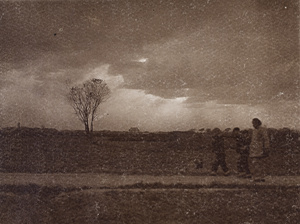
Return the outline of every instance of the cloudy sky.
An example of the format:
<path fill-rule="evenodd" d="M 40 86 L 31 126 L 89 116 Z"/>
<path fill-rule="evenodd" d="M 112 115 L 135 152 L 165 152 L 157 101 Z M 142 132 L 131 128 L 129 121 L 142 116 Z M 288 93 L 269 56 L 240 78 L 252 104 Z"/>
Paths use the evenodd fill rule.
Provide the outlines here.
<path fill-rule="evenodd" d="M 253 117 L 259 117 L 267 127 L 287 127 L 300 129 L 299 56 L 299 0 L 291 0 L 238 0 L 155 0 L 151 1 L 119 0 L 105 0 L 100 1 L 13 1 L 0 3 L 0 127 L 15 126 L 19 120 L 23 126 L 36 127 L 42 126 L 60 129 L 83 129 L 83 126 L 75 116 L 72 108 L 66 100 L 66 80 L 71 80 L 73 86 L 91 78 L 101 78 L 107 82 L 112 92 L 110 99 L 100 106 L 98 117 L 94 129 L 127 130 L 133 126 L 145 131 L 189 130 L 195 128 L 234 127 L 249 128 Z"/>

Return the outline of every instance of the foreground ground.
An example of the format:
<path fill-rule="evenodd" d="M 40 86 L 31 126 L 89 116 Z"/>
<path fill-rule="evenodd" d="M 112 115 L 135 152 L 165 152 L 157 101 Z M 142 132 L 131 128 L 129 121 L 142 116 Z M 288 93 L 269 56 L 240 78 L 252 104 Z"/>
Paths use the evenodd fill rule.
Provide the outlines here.
<path fill-rule="evenodd" d="M 225 177 L 221 176 L 216 177 L 188 176 L 179 175 L 175 176 L 100 175 L 94 174 L 39 174 L 1 173 L 0 177 L 1 183 L 0 190 L 0 223 L 14 224 L 18 223 L 63 223 L 177 223 L 242 223 L 246 224 L 253 223 L 291 223 L 295 224 L 300 222 L 300 177 L 268 176 L 265 183 L 253 183 L 248 179 L 241 179 L 234 176 Z"/>
<path fill-rule="evenodd" d="M 265 159 L 264 172 L 268 176 L 265 183 L 253 183 L 248 179 L 240 179 L 235 176 L 238 154 L 227 146 L 227 163 L 233 175 L 228 177 L 220 176 L 214 177 L 208 176 L 214 156 L 211 151 L 210 139 L 203 136 L 174 136 L 177 138 L 140 141 L 133 139 L 121 139 L 114 136 L 109 139 L 105 137 L 91 137 L 80 135 L 43 135 L 39 133 L 31 134 L 23 133 L 18 130 L 8 135 L 0 135 L 0 224 L 58 224 L 71 223 L 75 224 L 112 223 L 160 223 L 164 224 L 185 223 L 216 223 L 224 224 L 289 223 L 296 224 L 300 223 L 300 154 L 299 147 L 290 147 L 284 148 L 274 145 L 269 158 Z"/>

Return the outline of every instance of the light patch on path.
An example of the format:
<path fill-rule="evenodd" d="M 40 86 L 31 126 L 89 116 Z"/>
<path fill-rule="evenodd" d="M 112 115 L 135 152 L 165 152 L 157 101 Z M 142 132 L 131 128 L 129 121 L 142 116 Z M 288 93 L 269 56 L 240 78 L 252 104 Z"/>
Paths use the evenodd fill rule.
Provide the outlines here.
<path fill-rule="evenodd" d="M 161 176 L 139 175 L 120 175 L 98 174 L 87 173 L 83 174 L 39 174 L 17 173 L 0 173 L 0 181 L 1 185 L 7 184 L 8 185 L 22 185 L 35 184 L 43 186 L 81 187 L 108 188 L 116 188 L 128 185 L 141 184 L 155 184 L 159 183 L 165 185 L 171 185 L 175 184 L 205 186 L 209 187 L 209 186 L 218 184 L 226 187 L 226 185 L 230 186 L 234 185 L 237 187 L 251 186 L 255 184 L 248 179 L 243 179 L 232 176 L 227 177 L 223 176 L 218 176 L 214 177 L 210 176 L 183 176 L 179 175 L 175 176 Z M 271 186 L 300 187 L 300 176 L 266 176 L 266 182 L 260 183 L 255 183 L 256 185 Z"/>

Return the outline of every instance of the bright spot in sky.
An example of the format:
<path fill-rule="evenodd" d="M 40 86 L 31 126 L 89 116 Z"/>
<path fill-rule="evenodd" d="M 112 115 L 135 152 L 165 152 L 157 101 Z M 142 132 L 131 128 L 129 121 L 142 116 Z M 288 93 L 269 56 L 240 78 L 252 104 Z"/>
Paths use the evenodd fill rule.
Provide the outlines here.
<path fill-rule="evenodd" d="M 177 102 L 181 103 L 187 100 L 189 98 L 187 97 L 178 97 L 172 100 L 175 102 Z"/>
<path fill-rule="evenodd" d="M 146 58 L 142 58 L 137 61 L 143 63 L 144 63 L 148 61 L 148 59 Z"/>

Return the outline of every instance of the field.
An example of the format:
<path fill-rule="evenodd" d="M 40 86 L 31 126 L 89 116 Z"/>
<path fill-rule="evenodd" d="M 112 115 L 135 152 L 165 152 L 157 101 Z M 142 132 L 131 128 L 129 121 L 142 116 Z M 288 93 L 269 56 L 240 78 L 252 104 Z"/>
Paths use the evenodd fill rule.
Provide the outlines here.
<path fill-rule="evenodd" d="M 0 189 L 0 223 L 6 224 L 27 223 L 48 223 L 52 224 L 76 223 L 206 223 L 300 223 L 300 191 L 299 186 L 290 187 L 274 186 L 264 187 L 250 186 L 236 187 L 233 184 L 230 188 L 213 186 L 205 188 L 194 186 L 183 185 L 175 187 L 159 184 L 152 186 L 137 185 L 126 188 L 106 189 L 83 187 L 41 186 L 33 184 L 27 185 L 9 185 L 1 184 Z M 0 143 L 0 169 L 5 173 L 56 173 L 100 173 L 126 175 L 170 175 L 203 176 L 208 175 L 213 157 L 211 152 L 209 136 L 187 133 L 159 134 L 144 138 L 135 135 L 97 134 L 93 136 L 86 136 L 81 133 L 43 133 L 38 130 L 34 135 L 32 130 L 13 130 L 8 133 L 1 134 Z M 299 167 L 300 155 L 298 148 L 282 148 L 273 146 L 270 156 L 266 161 L 264 173 L 273 176 L 282 176 L 300 175 Z M 233 149 L 227 149 L 227 162 L 231 170 L 235 171 L 237 155 Z M 196 169 L 195 160 L 203 165 Z M 233 142 L 226 142 L 228 148 Z"/>
<path fill-rule="evenodd" d="M 70 134 L 34 132 L 30 129 L 23 132 L 18 130 L 8 134 L 3 134 L 0 139 L 1 150 L 0 153 L 0 168 L 5 172 L 57 173 L 105 173 L 128 174 L 171 175 L 177 174 L 194 175 L 207 175 L 210 171 L 211 164 L 214 158 L 210 145 L 210 136 L 198 135 L 191 133 L 159 134 L 143 139 L 133 135 L 119 135 L 113 134 L 86 136 L 82 133 L 76 134 L 72 133 Z M 272 148 L 270 157 L 266 159 L 265 172 L 268 175 L 300 175 L 299 163 L 300 157 L 299 148 L 278 148 L 275 144 Z M 227 159 L 228 165 L 233 171 L 236 170 L 237 153 L 232 149 L 227 149 Z M 195 160 L 202 163 L 202 168 L 195 169 Z"/>

